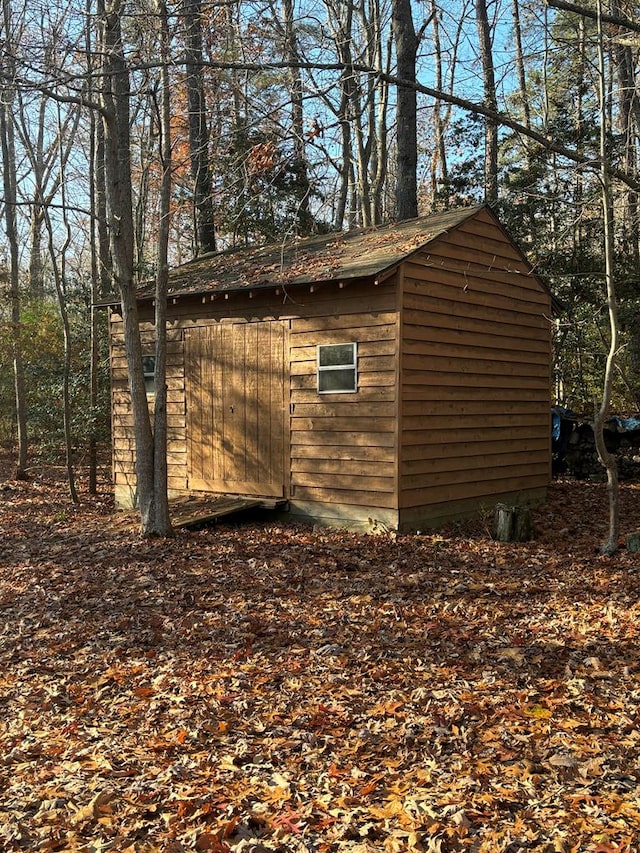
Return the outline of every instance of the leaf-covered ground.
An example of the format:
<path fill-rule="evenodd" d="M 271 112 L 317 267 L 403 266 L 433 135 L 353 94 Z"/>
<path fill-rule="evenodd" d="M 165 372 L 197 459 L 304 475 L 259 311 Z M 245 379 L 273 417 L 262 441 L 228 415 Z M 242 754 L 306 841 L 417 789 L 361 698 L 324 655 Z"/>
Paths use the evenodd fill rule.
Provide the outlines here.
<path fill-rule="evenodd" d="M 527 545 L 495 544 L 481 525 L 419 536 L 360 536 L 256 519 L 178 534 L 172 541 L 141 541 L 132 522 L 113 514 L 107 495 L 72 508 L 61 485 L 37 478 L 29 483 L 0 482 L 0 845 L 1 851 L 236 851 L 244 853 L 362 851 L 510 851 L 640 851 L 640 667 L 638 641 L 640 582 L 637 554 L 597 555 L 607 525 L 604 486 L 564 483 L 552 486 L 549 502 L 536 513 L 537 539 Z M 623 487 L 624 532 L 640 527 L 640 489 Z"/>

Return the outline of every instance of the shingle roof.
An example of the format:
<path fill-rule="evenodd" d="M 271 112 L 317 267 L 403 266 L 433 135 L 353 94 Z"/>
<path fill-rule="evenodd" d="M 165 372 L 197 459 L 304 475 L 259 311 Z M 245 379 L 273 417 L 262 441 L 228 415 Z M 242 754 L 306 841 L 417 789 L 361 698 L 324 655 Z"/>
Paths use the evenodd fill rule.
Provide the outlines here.
<path fill-rule="evenodd" d="M 327 234 L 265 246 L 236 249 L 201 256 L 171 270 L 169 280 L 169 296 L 258 289 L 277 286 L 372 277 L 390 269 L 410 254 L 477 213 L 480 206 L 447 211 L 392 225 Z M 154 287 L 152 283 L 139 289 L 141 299 L 153 298 Z"/>
<path fill-rule="evenodd" d="M 326 234 L 267 245 L 232 249 L 200 256 L 169 271 L 168 295 L 173 297 L 269 288 L 283 286 L 374 277 L 392 268 L 412 253 L 476 214 L 483 206 L 458 208 L 395 224 Z M 137 289 L 139 298 L 146 301 L 155 297 L 155 282 L 150 280 Z M 114 294 L 96 302 L 96 306 L 112 305 L 121 301 Z"/>

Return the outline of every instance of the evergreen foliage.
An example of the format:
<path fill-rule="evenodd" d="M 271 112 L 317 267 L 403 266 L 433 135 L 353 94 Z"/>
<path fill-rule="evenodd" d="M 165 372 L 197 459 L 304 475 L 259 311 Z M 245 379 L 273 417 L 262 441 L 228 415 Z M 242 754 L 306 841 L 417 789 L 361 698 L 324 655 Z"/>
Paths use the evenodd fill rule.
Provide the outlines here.
<path fill-rule="evenodd" d="M 28 429 L 31 442 L 49 459 L 59 458 L 64 442 L 62 415 L 62 389 L 64 365 L 64 345 L 58 307 L 50 299 L 26 302 L 22 312 L 21 334 L 24 345 L 24 361 L 28 408 Z M 86 306 L 77 306 L 71 315 L 74 346 L 71 382 L 72 424 L 74 447 L 80 457 L 86 452 L 90 429 L 94 430 L 98 441 L 107 444 L 110 434 L 108 357 L 105 327 L 102 337 L 102 351 L 100 361 L 100 395 L 98 409 L 92 410 L 89 404 L 89 328 Z M 10 338 L 4 331 L 0 336 L 0 444 L 11 444 L 15 434 L 15 403 Z M 1 322 L 5 330 L 7 322 L 4 318 Z"/>

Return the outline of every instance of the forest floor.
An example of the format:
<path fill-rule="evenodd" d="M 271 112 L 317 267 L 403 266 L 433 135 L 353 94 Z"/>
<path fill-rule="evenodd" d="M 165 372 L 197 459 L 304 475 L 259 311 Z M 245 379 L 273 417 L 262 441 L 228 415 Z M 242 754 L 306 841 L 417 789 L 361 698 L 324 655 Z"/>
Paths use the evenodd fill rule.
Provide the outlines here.
<path fill-rule="evenodd" d="M 526 544 L 497 544 L 480 522 L 427 535 L 363 536 L 254 518 L 177 534 L 172 540 L 142 540 L 132 517 L 114 514 L 108 490 L 74 508 L 53 469 L 24 483 L 0 478 L 0 850 L 55 851 L 305 853 L 423 851 L 630 853 L 640 852 L 640 559 L 622 549 L 613 558 L 598 555 L 607 525 L 605 486 L 567 481 L 552 485 L 548 502 L 536 512 L 536 539 Z M 622 486 L 623 533 L 640 528 L 640 487 Z"/>

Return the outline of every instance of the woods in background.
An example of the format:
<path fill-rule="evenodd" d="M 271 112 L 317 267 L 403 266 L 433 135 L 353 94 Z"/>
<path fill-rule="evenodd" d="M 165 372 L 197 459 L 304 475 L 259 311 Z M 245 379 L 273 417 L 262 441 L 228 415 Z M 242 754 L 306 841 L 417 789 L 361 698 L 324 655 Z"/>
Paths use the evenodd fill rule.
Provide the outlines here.
<path fill-rule="evenodd" d="M 457 0 L 453 3 L 412 3 L 401 0 L 235 0 L 219 3 L 202 0 L 87 0 L 86 6 L 3 0 L 0 59 L 3 247 L 0 316 L 6 332 L 0 351 L 1 439 L 20 438 L 19 470 L 27 468 L 28 433 L 38 443 L 56 433 L 69 454 L 94 444 L 104 432 L 97 381 L 104 358 L 98 317 L 89 308 L 102 294 L 119 291 L 132 311 L 136 284 L 171 265 L 209 251 L 404 218 L 467 202 L 490 201 L 557 297 L 555 384 L 558 402 L 589 413 L 600 394 L 609 341 L 601 190 L 603 173 L 609 180 L 613 268 L 621 333 L 611 401 L 617 411 L 637 411 L 640 402 L 639 237 L 638 220 L 640 105 L 637 78 L 640 50 L 637 2 L 534 3 L 527 0 Z M 32 319 L 47 317 L 37 332 L 52 360 L 34 363 Z M 38 401 L 43 385 L 60 427 L 42 426 L 44 408 Z M 130 371 L 138 387 L 145 385 L 134 344 Z M 601 105 L 599 50 L 604 58 L 605 104 Z"/>

